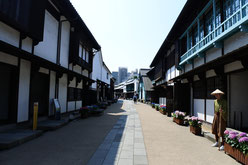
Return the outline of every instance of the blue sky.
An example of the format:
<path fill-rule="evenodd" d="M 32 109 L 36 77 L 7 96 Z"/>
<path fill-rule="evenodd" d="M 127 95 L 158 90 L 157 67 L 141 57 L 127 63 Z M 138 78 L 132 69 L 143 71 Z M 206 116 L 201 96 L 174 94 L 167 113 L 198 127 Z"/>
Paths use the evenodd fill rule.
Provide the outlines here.
<path fill-rule="evenodd" d="M 124 67 L 128 67 L 129 72 L 130 71 L 141 68 L 148 68 L 175 21 L 187 0 L 70 0 L 102 48 L 103 56 L 104 61 L 111 71 L 117 71 L 119 66 Z"/>

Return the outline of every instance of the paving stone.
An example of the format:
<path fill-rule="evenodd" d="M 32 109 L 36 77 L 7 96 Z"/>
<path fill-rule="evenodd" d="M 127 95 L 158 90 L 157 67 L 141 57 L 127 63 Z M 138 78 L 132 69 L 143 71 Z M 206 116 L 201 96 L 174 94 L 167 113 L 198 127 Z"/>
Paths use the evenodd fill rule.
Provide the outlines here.
<path fill-rule="evenodd" d="M 120 154 L 120 158 L 123 158 L 132 159 L 133 157 L 134 152 L 132 151 L 122 150 Z"/>
<path fill-rule="evenodd" d="M 145 148 L 141 149 L 134 148 L 134 155 L 140 155 L 145 156 L 146 155 L 146 151 Z"/>
<path fill-rule="evenodd" d="M 119 165 L 132 165 L 133 163 L 133 159 L 119 159 L 118 164 Z"/>
<path fill-rule="evenodd" d="M 136 156 L 135 154 L 134 159 L 134 165 L 148 165 L 148 161 L 146 156 Z"/>

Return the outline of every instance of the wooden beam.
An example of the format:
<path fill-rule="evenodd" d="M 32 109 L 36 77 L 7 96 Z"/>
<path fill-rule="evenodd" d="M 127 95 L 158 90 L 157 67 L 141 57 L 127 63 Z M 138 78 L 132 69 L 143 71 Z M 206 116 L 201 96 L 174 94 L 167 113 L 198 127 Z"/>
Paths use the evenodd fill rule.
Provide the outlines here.
<path fill-rule="evenodd" d="M 213 44 L 215 48 L 223 48 L 223 42 L 221 41 L 217 41 L 219 42 L 214 42 Z"/>
<path fill-rule="evenodd" d="M 243 32 L 247 33 L 248 31 L 248 25 L 247 24 L 243 24 L 239 26 L 241 32 Z"/>

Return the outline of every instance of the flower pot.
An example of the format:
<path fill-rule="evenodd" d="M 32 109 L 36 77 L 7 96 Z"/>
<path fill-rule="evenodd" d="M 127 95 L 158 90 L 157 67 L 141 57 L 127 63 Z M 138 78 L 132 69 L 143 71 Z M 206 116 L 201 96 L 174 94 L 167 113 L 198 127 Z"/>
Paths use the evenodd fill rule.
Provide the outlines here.
<path fill-rule="evenodd" d="M 226 143 L 224 143 L 224 149 L 225 153 L 227 153 L 231 156 L 235 158 L 236 157 L 236 153 L 237 151 L 236 150 L 238 149 L 231 147 L 232 146 Z"/>
<path fill-rule="evenodd" d="M 164 111 L 160 109 L 161 110 L 159 110 L 161 114 L 166 115 L 166 111 Z"/>
<path fill-rule="evenodd" d="M 173 121 L 179 125 L 183 125 L 184 121 L 182 119 L 174 118 L 173 117 Z"/>
<path fill-rule="evenodd" d="M 201 127 L 196 127 L 190 126 L 190 132 L 191 132 L 196 135 L 201 135 Z"/>

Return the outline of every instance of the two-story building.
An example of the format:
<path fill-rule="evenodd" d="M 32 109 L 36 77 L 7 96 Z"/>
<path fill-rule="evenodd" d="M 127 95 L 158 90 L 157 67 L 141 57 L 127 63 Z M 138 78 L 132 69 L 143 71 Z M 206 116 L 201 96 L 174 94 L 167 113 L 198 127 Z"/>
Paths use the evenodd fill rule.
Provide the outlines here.
<path fill-rule="evenodd" d="M 98 51 L 94 56 L 93 63 L 93 68 L 92 79 L 96 82 L 92 84 L 92 88 L 94 92 L 95 90 L 96 98 L 95 103 L 102 101 L 103 99 L 108 100 L 112 100 L 113 98 L 114 92 L 113 87 L 114 89 L 114 80 L 110 71 L 106 65 L 103 60 L 102 51 Z"/>
<path fill-rule="evenodd" d="M 142 100 L 147 101 L 145 102 L 150 102 L 153 94 L 153 86 L 150 78 L 148 77 L 147 72 L 151 70 L 149 69 L 140 69 L 139 74 L 139 99 Z"/>
<path fill-rule="evenodd" d="M 245 130 L 248 128 L 248 122 L 244 119 L 248 114 L 247 110 L 248 105 L 246 100 L 248 88 L 246 84 L 248 83 L 248 73 L 247 69 L 248 59 L 247 51 L 248 37 L 247 33 L 248 13 L 248 0 L 205 0 L 201 1 L 193 0 L 188 0 L 185 5 L 172 28 L 161 47 L 159 51 L 163 55 L 156 55 L 165 57 L 175 49 L 174 55 L 175 61 L 171 69 L 166 71 L 166 75 L 171 75 L 166 81 L 168 85 L 172 83 L 174 87 L 173 94 L 175 107 L 188 112 L 192 115 L 198 116 L 207 123 L 212 123 L 214 114 L 214 97 L 209 94 L 217 88 L 225 92 L 224 96 L 228 103 L 228 126 L 236 129 Z"/>
<path fill-rule="evenodd" d="M 53 99 L 58 98 L 61 108 L 61 113 L 67 113 L 79 109 L 82 105 L 82 94 L 84 89 L 88 89 L 90 85 L 95 81 L 91 80 L 93 52 L 101 49 L 99 45 L 69 0 L 38 0 L 34 1 L 30 0 L 23 1 L 9 0 L 0 2 L 0 69 L 1 82 L 0 89 L 0 123 L 18 123 L 30 121 L 32 119 L 34 102 L 39 102 L 39 117 L 45 116 L 46 117 L 54 115 L 54 110 Z"/>

